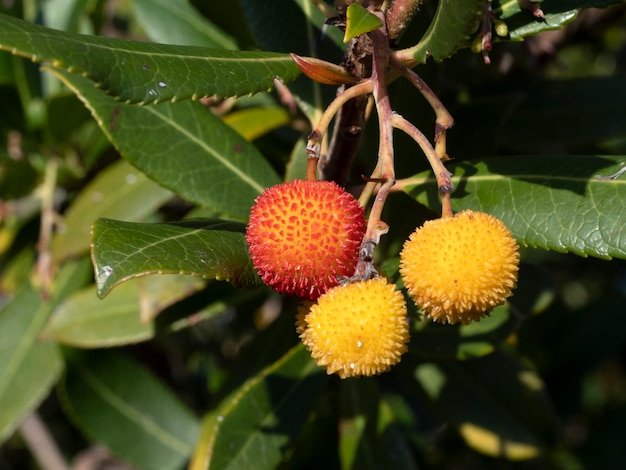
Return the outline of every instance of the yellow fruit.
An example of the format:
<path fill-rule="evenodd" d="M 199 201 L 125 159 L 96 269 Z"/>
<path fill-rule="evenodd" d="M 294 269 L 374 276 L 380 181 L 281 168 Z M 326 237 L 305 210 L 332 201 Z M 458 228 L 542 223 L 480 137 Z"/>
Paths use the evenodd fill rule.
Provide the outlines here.
<path fill-rule="evenodd" d="M 300 311 L 297 317 L 296 328 L 303 342 L 311 352 L 318 365 L 326 367 L 328 374 L 336 373 L 342 378 L 357 376 L 369 376 L 385 372 L 393 365 L 399 362 L 403 353 L 407 350 L 406 343 L 410 340 L 406 305 L 402 293 L 384 279 L 378 278 L 334 287 L 320 297 L 316 303 Z"/>
<path fill-rule="evenodd" d="M 314 300 L 331 287 L 338 285 L 338 278 L 353 275 L 361 242 L 365 232 L 366 222 L 363 209 L 353 196 L 334 183 L 325 181 L 319 182 L 297 180 L 268 188 L 257 199 L 251 213 L 246 235 L 252 262 L 264 283 L 280 293 L 293 294 Z"/>
<path fill-rule="evenodd" d="M 461 323 L 466 324 L 479 319 L 487 314 L 495 307 L 504 303 L 516 286 L 520 258 L 518 245 L 503 222 L 489 214 L 467 210 L 450 217 L 428 221 L 414 232 L 406 242 L 400 255 L 400 272 L 409 293 L 416 303 L 429 317 L 438 322 Z"/>

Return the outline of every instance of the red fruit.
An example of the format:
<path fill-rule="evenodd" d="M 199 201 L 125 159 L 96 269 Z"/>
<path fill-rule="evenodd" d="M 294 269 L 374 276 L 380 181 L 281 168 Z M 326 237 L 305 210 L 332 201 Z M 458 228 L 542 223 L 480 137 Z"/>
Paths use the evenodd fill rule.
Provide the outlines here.
<path fill-rule="evenodd" d="M 246 235 L 253 264 L 265 284 L 280 293 L 293 294 L 306 298 L 315 299 L 332 287 L 338 285 L 338 278 L 353 275 L 366 225 L 363 209 L 355 198 L 333 182 L 320 182 L 296 180 L 268 188 L 257 199 L 252 209 Z"/>

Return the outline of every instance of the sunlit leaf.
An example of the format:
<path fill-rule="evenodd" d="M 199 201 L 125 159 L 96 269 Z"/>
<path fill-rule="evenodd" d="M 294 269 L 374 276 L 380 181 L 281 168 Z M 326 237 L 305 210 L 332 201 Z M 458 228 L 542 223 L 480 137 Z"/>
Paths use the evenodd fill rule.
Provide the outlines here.
<path fill-rule="evenodd" d="M 122 160 L 102 171 L 82 190 L 64 215 L 63 222 L 52 243 L 52 250 L 54 259 L 59 261 L 69 256 L 75 256 L 89 251 L 89 237 L 92 224 L 99 218 L 104 217 L 133 221 L 141 221 L 161 205 L 174 196 L 172 192 L 160 186 L 128 163 Z"/>
<path fill-rule="evenodd" d="M 92 236 L 92 255 L 95 271 L 98 296 L 103 297 L 116 285 L 130 278 L 151 274 L 186 274 L 211 279 L 226 280 L 240 287 L 255 287 L 261 284 L 250 260 L 243 232 L 243 225 L 229 224 L 220 221 L 200 220 L 166 224 L 146 224 L 125 222 L 107 219 L 100 219 L 93 225 Z"/>
<path fill-rule="evenodd" d="M 9 437 L 25 416 L 38 406 L 47 394 L 62 370 L 63 365 L 57 345 L 51 342 L 38 340 L 38 335 L 54 305 L 51 301 L 42 303 L 41 292 L 28 288 L 22 291 L 0 311 L 0 443 Z"/>
<path fill-rule="evenodd" d="M 279 107 L 254 107 L 237 110 L 223 117 L 223 121 L 243 136 L 246 140 L 251 141 L 275 129 L 288 124 L 290 120 L 289 114 L 285 108 Z"/>
<path fill-rule="evenodd" d="M 250 379 L 220 405 L 219 409 L 205 418 L 202 432 L 194 458 L 190 467 L 191 470 L 253 468 L 264 469 L 276 468 L 284 452 L 306 419 L 312 405 L 317 398 L 321 386 L 325 381 L 326 374 L 316 366 L 307 350 L 300 344 L 288 352 L 285 356 Z"/>
<path fill-rule="evenodd" d="M 274 86 L 274 79 L 278 78 L 285 82 L 293 80 L 301 73 L 288 55 L 268 52 L 246 51 L 230 51 L 190 46 L 178 46 L 130 41 L 113 38 L 82 35 L 44 28 L 15 18 L 0 14 L 0 48 L 31 59 L 36 62 L 43 62 L 87 76 L 108 94 L 122 101 L 148 103 L 212 96 L 236 96 L 268 90 Z"/>
<path fill-rule="evenodd" d="M 347 21 L 343 42 L 346 43 L 358 36 L 375 30 L 383 26 L 383 22 L 381 18 L 370 12 L 358 3 L 353 3 L 348 6 L 346 13 Z"/>
<path fill-rule="evenodd" d="M 211 48 L 237 50 L 236 42 L 210 21 L 202 16 L 187 0 L 133 0 L 132 5 L 140 23 L 154 42 L 169 44 L 202 46 Z"/>
<path fill-rule="evenodd" d="M 431 56 L 435 61 L 440 61 L 451 56 L 460 48 L 469 44 L 473 33 L 476 33 L 482 15 L 484 0 L 467 0 L 460 2 L 440 1 L 434 18 L 424 35 L 416 46 L 410 49 L 412 57 L 422 64 Z"/>
<path fill-rule="evenodd" d="M 81 76 L 56 69 L 54 71 L 76 92 L 93 114 L 101 128 L 126 159 L 152 179 L 188 200 L 213 209 L 231 218 L 246 221 L 255 198 L 267 187 L 281 182 L 275 172 L 258 150 L 199 103 L 189 101 L 178 103 L 163 103 L 157 106 L 140 106 L 118 103 L 90 85 L 88 80 Z"/>
<path fill-rule="evenodd" d="M 626 179 L 623 175 L 614 179 L 608 178 L 623 168 L 624 158 L 604 156 L 573 156 L 509 157 L 493 158 L 476 162 L 462 162 L 448 167 L 453 174 L 453 183 L 456 189 L 451 198 L 454 210 L 471 209 L 487 212 L 503 220 L 522 245 L 609 259 L 613 257 L 626 258 L 626 239 L 623 235 L 624 217 L 626 213 Z M 403 185 L 404 190 L 420 202 L 436 210 L 439 205 L 439 196 L 435 179 L 429 174 L 424 174 L 407 180 Z"/>
<path fill-rule="evenodd" d="M 43 337 L 54 340 L 60 343 L 82 348 L 107 347 L 136 343 L 151 338 L 154 333 L 154 326 L 152 322 L 142 323 L 140 319 L 137 287 L 136 283 L 125 283 L 104 300 L 99 300 L 92 285 L 71 296 L 56 309 L 42 333 Z"/>

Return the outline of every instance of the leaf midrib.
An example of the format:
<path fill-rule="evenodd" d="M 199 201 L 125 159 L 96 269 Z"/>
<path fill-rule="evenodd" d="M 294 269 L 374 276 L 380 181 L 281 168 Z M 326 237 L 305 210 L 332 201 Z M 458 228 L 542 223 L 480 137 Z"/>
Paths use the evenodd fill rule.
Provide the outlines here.
<path fill-rule="evenodd" d="M 470 180 L 475 181 L 494 181 L 511 179 L 526 180 L 555 181 L 562 181 L 588 183 L 603 184 L 626 184 L 626 179 L 616 179 L 608 180 L 591 177 L 579 177 L 557 176 L 549 174 L 544 175 L 532 174 L 492 174 L 488 175 L 464 175 L 452 176 L 452 181 L 466 181 Z M 406 185 L 416 186 L 427 183 L 435 183 L 436 179 L 431 176 L 420 178 L 408 178 L 404 180 Z M 567 189 L 565 188 L 554 188 L 557 189 Z"/>
<path fill-rule="evenodd" d="M 169 118 L 158 110 L 161 108 L 153 107 L 145 107 L 145 109 L 159 118 L 166 124 L 178 131 L 190 141 L 199 147 L 204 150 L 242 181 L 246 183 L 259 194 L 261 194 L 265 188 L 243 172 L 239 168 L 202 140 L 190 132 L 175 121 Z"/>
<path fill-rule="evenodd" d="M 132 422 L 136 423 L 157 440 L 161 442 L 182 456 L 188 456 L 192 449 L 187 443 L 178 439 L 173 435 L 169 433 L 156 423 L 127 404 L 107 386 L 88 370 L 84 366 L 76 364 L 76 366 L 86 383 L 96 391 L 103 400 Z"/>

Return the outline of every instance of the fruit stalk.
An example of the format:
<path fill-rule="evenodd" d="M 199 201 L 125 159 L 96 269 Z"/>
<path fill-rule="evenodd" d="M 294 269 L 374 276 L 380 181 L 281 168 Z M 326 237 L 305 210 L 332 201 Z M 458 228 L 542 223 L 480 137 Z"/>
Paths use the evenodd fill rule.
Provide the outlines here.
<path fill-rule="evenodd" d="M 451 179 L 451 174 L 446 168 L 439 156 L 425 135 L 415 126 L 400 115 L 394 114 L 391 119 L 392 124 L 394 127 L 403 131 L 413 139 L 420 147 L 424 153 L 430 164 L 436 179 L 439 190 L 442 197 L 442 217 L 449 217 L 453 215 L 450 195 L 454 188 Z"/>
<path fill-rule="evenodd" d="M 454 120 L 452 116 L 437 96 L 421 77 L 411 69 L 396 61 L 392 57 L 392 66 L 396 68 L 414 87 L 418 89 L 430 105 L 436 116 L 434 141 L 435 143 L 435 150 L 440 159 L 445 161 L 449 159 L 446 152 L 446 133 L 454 124 Z"/>

